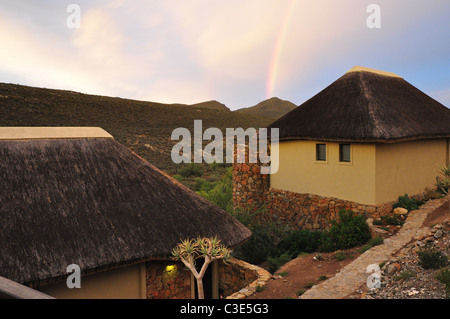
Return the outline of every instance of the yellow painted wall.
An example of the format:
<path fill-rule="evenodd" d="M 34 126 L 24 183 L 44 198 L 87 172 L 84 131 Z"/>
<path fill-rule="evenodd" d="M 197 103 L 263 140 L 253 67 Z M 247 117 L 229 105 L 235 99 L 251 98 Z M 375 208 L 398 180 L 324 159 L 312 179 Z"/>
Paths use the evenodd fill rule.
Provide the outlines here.
<path fill-rule="evenodd" d="M 278 189 L 301 193 L 310 193 L 328 197 L 334 197 L 363 204 L 377 205 L 394 200 L 406 193 L 410 195 L 425 191 L 425 187 L 433 187 L 439 168 L 449 160 L 450 156 L 449 139 L 438 139 L 436 140 L 422 140 L 388 144 L 351 143 L 352 159 L 350 163 L 339 163 L 339 143 L 301 140 L 293 141 L 284 141 L 279 144 L 279 167 L 278 172 L 270 177 L 271 187 Z M 316 162 L 316 143 L 325 143 L 327 147 L 327 162 Z M 277 161 L 277 155 L 272 149 L 272 161 Z"/>
<path fill-rule="evenodd" d="M 271 175 L 270 179 L 271 187 L 278 189 L 301 193 L 310 193 L 328 197 L 335 197 L 364 204 L 375 204 L 375 144 L 351 143 L 351 163 L 339 163 L 339 143 L 298 140 L 295 141 L 282 141 L 279 146 L 279 169 L 277 173 Z M 327 159 L 325 163 L 316 161 L 316 143 L 327 143 Z M 277 157 L 273 147 L 271 160 L 275 161 Z"/>
<path fill-rule="evenodd" d="M 59 299 L 146 299 L 145 263 L 141 264 L 133 265 L 106 271 L 96 274 L 81 277 L 81 288 L 68 289 L 65 281 L 52 285 L 42 287 L 35 289 Z"/>
<path fill-rule="evenodd" d="M 376 149 L 376 205 L 389 201 L 397 200 L 398 196 L 403 195 L 406 193 L 410 195 L 419 193 L 424 191 L 425 187 L 433 187 L 439 168 L 446 163 L 448 154 L 447 145 L 447 140 L 443 139 L 437 140 L 422 140 L 390 144 L 377 144 Z"/>
<path fill-rule="evenodd" d="M 448 138 L 447 141 L 447 160 L 446 158 L 447 165 L 450 165 L 450 138 Z"/>

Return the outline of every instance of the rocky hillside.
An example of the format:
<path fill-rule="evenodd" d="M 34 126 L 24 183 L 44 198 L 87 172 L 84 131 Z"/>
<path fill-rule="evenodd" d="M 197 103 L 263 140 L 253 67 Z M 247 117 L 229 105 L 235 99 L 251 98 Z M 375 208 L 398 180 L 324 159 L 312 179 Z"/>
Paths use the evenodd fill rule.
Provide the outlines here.
<path fill-rule="evenodd" d="M 176 173 L 179 167 L 172 162 L 170 155 L 171 150 L 176 141 L 171 141 L 171 133 L 175 128 L 184 127 L 193 132 L 194 119 L 203 119 L 203 130 L 209 127 L 216 127 L 225 132 L 226 128 L 266 127 L 272 120 L 250 114 L 231 112 L 222 104 L 215 101 L 202 103 L 198 105 L 174 105 L 86 94 L 70 91 L 38 88 L 12 84 L 0 83 L 0 126 L 100 126 L 113 135 L 115 139 L 122 143 L 153 164 L 171 174 Z"/>

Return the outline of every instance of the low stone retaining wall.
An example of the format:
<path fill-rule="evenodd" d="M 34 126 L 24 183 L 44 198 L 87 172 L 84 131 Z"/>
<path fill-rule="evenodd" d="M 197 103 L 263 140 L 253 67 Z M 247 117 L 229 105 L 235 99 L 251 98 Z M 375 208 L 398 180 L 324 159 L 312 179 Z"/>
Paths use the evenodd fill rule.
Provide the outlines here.
<path fill-rule="evenodd" d="M 266 208 L 270 211 L 270 215 L 273 220 L 278 220 L 296 229 L 324 229 L 328 227 L 331 220 L 336 218 L 340 210 L 351 210 L 356 213 L 365 215 L 367 217 L 377 218 L 392 212 L 392 206 L 394 202 L 384 204 L 379 206 L 371 205 L 366 205 L 331 197 L 325 197 L 313 194 L 303 194 L 270 188 L 266 196 Z"/>
<path fill-rule="evenodd" d="M 242 209 L 254 212 L 261 208 L 266 210 L 257 216 L 264 221 L 278 221 L 295 229 L 313 229 L 317 230 L 326 228 L 330 225 L 330 220 L 335 218 L 341 209 L 351 210 L 359 214 L 376 219 L 392 212 L 394 201 L 378 205 L 367 205 L 331 197 L 326 197 L 313 194 L 303 193 L 297 193 L 289 191 L 281 190 L 270 187 L 270 177 L 268 174 L 264 175 L 260 173 L 261 165 L 258 163 L 250 163 L 237 163 L 233 164 L 233 178 L 232 187 L 233 207 L 236 209 Z M 410 197 L 422 199 L 424 194 L 417 194 Z"/>
<path fill-rule="evenodd" d="M 269 272 L 262 268 L 234 258 L 232 258 L 227 264 L 221 263 L 219 266 L 219 288 L 227 299 L 242 299 L 250 296 L 254 294 L 258 286 L 263 287 L 272 277 Z"/>
<path fill-rule="evenodd" d="M 191 274 L 181 262 L 159 261 L 151 261 L 146 263 L 146 290 L 148 299 L 191 299 Z M 268 280 L 272 278 L 271 274 L 263 268 L 253 265 L 241 260 L 233 258 L 225 264 L 222 260 L 218 262 L 218 272 L 219 292 L 222 298 L 237 299 L 241 299 L 249 296 L 256 292 L 257 286 L 265 286 Z M 166 268 L 170 264 L 170 271 Z"/>

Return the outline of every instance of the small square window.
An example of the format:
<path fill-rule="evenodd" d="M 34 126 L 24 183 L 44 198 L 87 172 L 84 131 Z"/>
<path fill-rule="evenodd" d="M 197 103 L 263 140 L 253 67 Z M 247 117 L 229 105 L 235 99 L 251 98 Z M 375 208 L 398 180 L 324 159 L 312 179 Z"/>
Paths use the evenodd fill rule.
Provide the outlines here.
<path fill-rule="evenodd" d="M 342 162 L 351 162 L 351 148 L 350 144 L 340 144 L 339 147 L 339 161 Z"/>
<path fill-rule="evenodd" d="M 316 161 L 326 161 L 326 144 L 316 144 Z"/>

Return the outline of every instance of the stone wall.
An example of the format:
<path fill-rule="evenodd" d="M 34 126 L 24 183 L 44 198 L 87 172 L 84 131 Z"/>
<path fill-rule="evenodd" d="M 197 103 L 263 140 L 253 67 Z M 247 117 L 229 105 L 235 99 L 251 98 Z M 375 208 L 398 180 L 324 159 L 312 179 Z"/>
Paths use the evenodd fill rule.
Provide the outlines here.
<path fill-rule="evenodd" d="M 190 272 L 185 270 L 185 266 L 181 262 L 161 261 L 151 261 L 146 263 L 146 274 L 147 296 L 148 299 L 187 299 L 191 298 L 190 277 Z M 171 267 L 167 268 L 165 267 L 173 265 L 173 270 Z"/>
<path fill-rule="evenodd" d="M 182 263 L 176 263 L 169 261 L 152 261 L 146 263 L 146 291 L 148 299 L 191 299 L 191 274 Z M 237 259 L 233 258 L 226 264 L 222 261 L 218 261 L 218 270 L 219 294 L 221 298 L 242 298 L 249 296 L 255 292 L 258 286 L 264 286 L 271 277 L 269 272 L 259 267 Z M 168 271 L 166 267 L 172 264 L 174 267 Z"/>
<path fill-rule="evenodd" d="M 264 206 L 270 186 L 270 175 L 260 173 L 261 165 L 258 163 L 248 163 L 248 156 L 246 156 L 246 163 L 236 164 L 238 163 L 233 164 L 233 179 L 232 184 L 233 206 L 235 208 L 249 209 L 249 210 L 253 211 Z"/>
<path fill-rule="evenodd" d="M 220 262 L 219 267 L 219 289 L 222 296 L 228 299 L 242 299 L 250 296 L 255 293 L 258 286 L 264 287 L 268 281 L 272 278 L 269 272 L 260 267 L 248 263 L 237 259 L 233 258 L 227 263 Z"/>
<path fill-rule="evenodd" d="M 237 163 L 233 164 L 233 182 L 232 186 L 233 198 L 233 207 L 236 209 L 242 209 L 254 212 L 260 209 L 261 213 L 256 217 L 266 221 L 278 221 L 295 229 L 324 229 L 330 224 L 330 220 L 336 217 L 339 211 L 343 209 L 350 210 L 355 212 L 375 219 L 392 212 L 394 202 L 389 202 L 378 206 L 361 204 L 336 198 L 304 193 L 303 194 L 271 188 L 270 185 L 270 175 L 260 173 L 260 163 L 248 163 L 248 158 L 246 158 L 246 163 Z M 422 194 L 412 196 L 421 198 Z"/>
<path fill-rule="evenodd" d="M 324 229 L 328 227 L 331 220 L 337 218 L 339 210 L 351 210 L 359 214 L 374 218 L 388 214 L 392 211 L 392 203 L 388 203 L 378 206 L 361 204 L 330 197 L 325 197 L 313 194 L 302 194 L 270 188 L 269 192 L 267 193 L 265 205 L 270 213 L 265 215 L 271 217 L 272 221 L 279 221 L 296 229 Z"/>
<path fill-rule="evenodd" d="M 219 263 L 218 271 L 219 273 L 219 291 L 222 296 L 225 297 L 229 296 L 246 286 L 250 283 L 254 281 L 257 277 L 256 273 L 247 267 L 243 267 L 242 261 L 236 259 L 232 259 L 231 261 L 226 264 L 222 262 Z"/>

